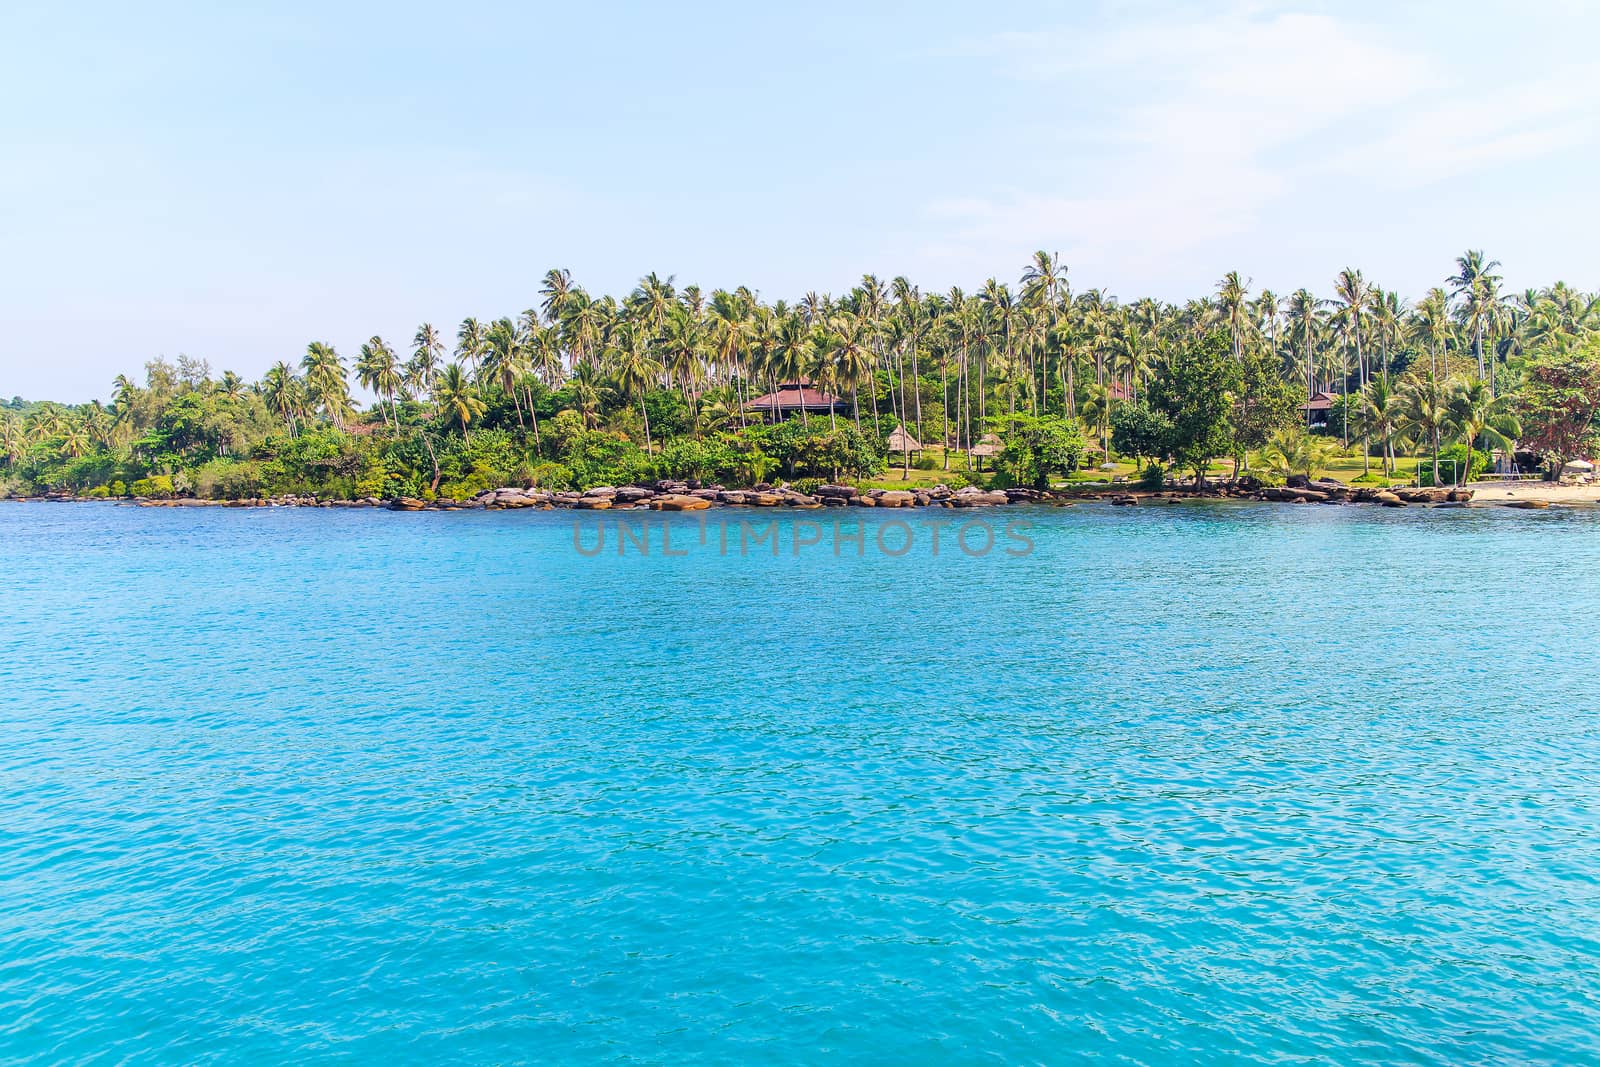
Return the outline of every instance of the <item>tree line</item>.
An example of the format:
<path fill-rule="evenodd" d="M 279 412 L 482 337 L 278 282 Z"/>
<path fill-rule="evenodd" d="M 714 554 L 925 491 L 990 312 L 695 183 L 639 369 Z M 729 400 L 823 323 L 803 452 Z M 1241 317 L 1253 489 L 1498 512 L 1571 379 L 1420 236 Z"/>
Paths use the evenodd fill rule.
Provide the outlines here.
<path fill-rule="evenodd" d="M 973 447 L 994 433 L 1010 476 L 1036 482 L 1063 473 L 1088 457 L 1120 454 L 1201 474 L 1219 457 L 1264 474 L 1313 465 L 1322 447 L 1356 448 L 1390 473 L 1400 449 L 1427 453 L 1437 481 L 1441 454 L 1458 445 L 1468 476 L 1475 449 L 1527 447 L 1553 468 L 1594 448 L 1600 298 L 1562 284 L 1507 294 L 1496 262 L 1473 250 L 1462 255 L 1442 283 L 1411 303 L 1352 269 L 1339 272 L 1328 294 L 1255 292 L 1239 272 L 1225 274 L 1212 293 L 1177 305 L 1146 297 L 1125 303 L 1097 288 L 1074 293 L 1060 256 L 1039 251 L 1013 284 L 992 278 L 973 290 L 924 291 L 906 278 L 865 277 L 847 293 L 768 302 L 747 287 L 709 291 L 649 273 L 625 296 L 591 295 L 564 270 L 549 270 L 527 310 L 495 319 L 466 318 L 450 334 L 425 322 L 405 344 L 373 336 L 350 356 L 319 340 L 252 383 L 193 359 L 150 361 L 142 384 L 119 375 L 110 405 L 11 402 L 0 414 L 0 473 L 12 490 L 168 491 L 247 495 L 273 490 L 337 494 L 460 493 L 496 478 L 560 486 L 653 475 L 758 480 L 771 476 L 869 477 L 888 463 L 886 437 L 897 427 L 933 448 L 950 479 L 982 477 Z M 765 426 L 750 402 L 798 380 L 840 399 L 825 415 L 799 411 L 795 428 Z M 1310 426 L 1307 397 L 1329 395 L 1326 425 Z M 892 457 L 906 474 L 914 461 L 909 450 Z M 1050 442 L 1044 453 L 1018 442 Z"/>

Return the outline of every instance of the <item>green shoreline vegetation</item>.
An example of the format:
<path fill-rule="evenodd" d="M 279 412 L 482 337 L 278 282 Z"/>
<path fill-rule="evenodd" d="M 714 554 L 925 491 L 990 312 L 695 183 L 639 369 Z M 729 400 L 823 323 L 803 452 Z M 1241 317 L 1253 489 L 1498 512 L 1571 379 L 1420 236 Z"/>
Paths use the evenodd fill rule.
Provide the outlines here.
<path fill-rule="evenodd" d="M 546 274 L 535 306 L 514 317 L 463 321 L 452 338 L 424 323 L 403 350 L 374 335 L 351 360 L 321 341 L 252 382 L 189 357 L 147 362 L 142 384 L 119 375 L 111 404 L 0 403 L 0 496 L 63 493 L 101 497 L 248 499 L 270 497 L 463 499 L 502 485 L 573 491 L 669 477 L 735 486 L 836 481 L 883 485 L 1034 486 L 1117 476 L 1151 487 L 1229 465 L 1267 484 L 1330 472 L 1364 483 L 1466 481 L 1486 466 L 1492 449 L 1532 453 L 1549 477 L 1596 449 L 1600 395 L 1600 299 L 1562 284 L 1507 295 L 1494 263 L 1476 251 L 1461 256 L 1448 280 L 1410 305 L 1351 269 L 1339 273 L 1330 295 L 1254 293 L 1239 272 L 1226 274 L 1212 296 L 1173 306 L 1146 297 L 1126 304 L 1097 289 L 1073 294 L 1058 256 L 1039 251 L 1014 287 L 991 278 L 975 292 L 924 293 L 906 279 L 865 278 L 849 294 L 765 303 L 747 288 L 707 292 L 650 274 L 627 297 L 591 296 L 561 269 Z M 771 421 L 753 402 L 787 394 L 808 382 L 822 402 Z M 891 452 L 897 428 L 926 448 Z M 362 408 L 351 392 L 351 374 L 374 401 Z"/>

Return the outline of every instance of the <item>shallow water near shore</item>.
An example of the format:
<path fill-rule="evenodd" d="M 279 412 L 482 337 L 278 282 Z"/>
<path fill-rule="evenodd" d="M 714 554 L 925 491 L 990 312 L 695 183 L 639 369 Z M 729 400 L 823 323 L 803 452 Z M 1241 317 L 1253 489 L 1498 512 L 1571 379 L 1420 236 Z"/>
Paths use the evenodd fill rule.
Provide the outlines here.
<path fill-rule="evenodd" d="M 795 515 L 779 515 L 781 553 L 577 553 L 573 514 L 181 509 L 26 504 L 0 510 L 0 1061 L 58 1062 L 510 1061 L 903 1062 L 1576 1062 L 1600 1059 L 1600 703 L 1594 632 L 1600 605 L 1600 513 L 1205 505 L 1009 509 L 985 518 L 1031 522 L 1027 555 L 909 552 L 790 550 Z M 868 529 L 918 516 L 850 513 Z"/>

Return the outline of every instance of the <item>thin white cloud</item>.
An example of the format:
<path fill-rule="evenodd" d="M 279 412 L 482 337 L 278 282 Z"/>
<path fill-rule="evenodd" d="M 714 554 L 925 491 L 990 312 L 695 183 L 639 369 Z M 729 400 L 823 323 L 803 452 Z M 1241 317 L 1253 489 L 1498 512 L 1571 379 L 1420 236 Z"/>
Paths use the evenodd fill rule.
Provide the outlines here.
<path fill-rule="evenodd" d="M 1049 29 L 991 36 L 968 47 L 1021 81 L 1055 87 L 1060 128 L 1075 131 L 1080 148 L 1059 162 L 1055 188 L 1012 187 L 930 201 L 925 207 L 948 237 L 923 253 L 935 262 L 1015 262 L 1036 246 L 1059 248 L 1072 260 L 1131 271 L 1216 240 L 1254 231 L 1268 211 L 1309 186 L 1338 180 L 1364 188 L 1426 185 L 1506 161 L 1557 152 L 1587 140 L 1599 77 L 1592 66 L 1509 85 L 1490 79 L 1475 81 L 1393 31 L 1324 14 L 1306 14 L 1259 4 L 1231 8 L 1219 14 L 1149 17 L 1096 29 Z M 1052 98 L 1030 89 L 1029 101 Z"/>

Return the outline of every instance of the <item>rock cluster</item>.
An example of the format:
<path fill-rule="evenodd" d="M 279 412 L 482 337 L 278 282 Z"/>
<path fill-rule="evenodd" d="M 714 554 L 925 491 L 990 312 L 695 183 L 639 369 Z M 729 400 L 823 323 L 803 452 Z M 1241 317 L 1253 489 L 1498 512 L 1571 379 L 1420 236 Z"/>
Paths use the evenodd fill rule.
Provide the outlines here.
<path fill-rule="evenodd" d="M 1264 500 L 1295 503 L 1374 503 L 1390 507 L 1402 507 L 1414 504 L 1442 504 L 1448 502 L 1465 503 L 1472 498 L 1472 490 L 1447 487 L 1402 487 L 1390 489 L 1350 486 L 1332 479 L 1310 480 L 1303 476 L 1291 476 L 1286 486 L 1262 488 L 1257 495 Z"/>

